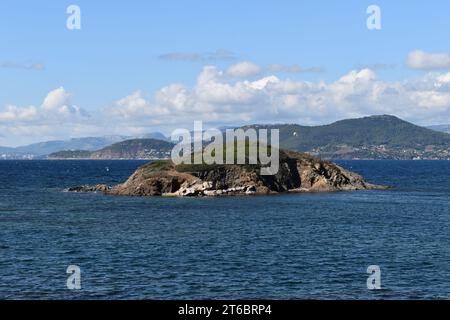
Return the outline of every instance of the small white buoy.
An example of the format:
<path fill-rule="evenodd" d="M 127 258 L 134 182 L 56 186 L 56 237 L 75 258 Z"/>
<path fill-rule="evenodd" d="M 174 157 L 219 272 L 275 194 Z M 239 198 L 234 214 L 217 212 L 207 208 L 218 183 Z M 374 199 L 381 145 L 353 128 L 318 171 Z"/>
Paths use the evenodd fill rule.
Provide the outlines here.
<path fill-rule="evenodd" d="M 110 171 L 109 167 L 107 167 L 105 168 L 108 173 Z"/>

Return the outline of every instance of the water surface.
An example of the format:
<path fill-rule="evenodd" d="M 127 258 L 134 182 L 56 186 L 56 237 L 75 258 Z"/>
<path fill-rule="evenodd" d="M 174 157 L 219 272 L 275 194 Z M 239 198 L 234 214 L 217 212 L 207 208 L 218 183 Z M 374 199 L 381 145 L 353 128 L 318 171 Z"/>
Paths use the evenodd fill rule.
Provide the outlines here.
<path fill-rule="evenodd" d="M 450 161 L 342 161 L 342 165 L 365 176 L 370 182 L 394 186 L 392 190 L 359 192 L 200 199 L 114 197 L 97 194 L 78 194 L 61 192 L 66 187 L 87 184 L 123 182 L 143 161 L 0 161 L 0 298 L 5 299 L 308 299 L 421 299 L 450 298 Z M 375 292 L 366 289 L 366 270 L 369 265 L 380 265 L 382 272 L 382 290 Z M 82 291 L 69 291 L 66 286 L 66 268 L 74 263 L 82 269 Z"/>

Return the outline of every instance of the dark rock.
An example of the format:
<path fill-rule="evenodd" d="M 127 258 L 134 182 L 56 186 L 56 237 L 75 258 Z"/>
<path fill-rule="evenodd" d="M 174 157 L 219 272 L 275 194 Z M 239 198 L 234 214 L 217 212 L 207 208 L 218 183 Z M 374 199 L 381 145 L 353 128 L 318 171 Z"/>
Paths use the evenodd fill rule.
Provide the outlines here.
<path fill-rule="evenodd" d="M 385 189 L 385 187 L 369 184 L 359 175 L 346 170 L 336 164 L 318 159 L 306 154 L 288 151 L 280 151 L 280 165 L 278 173 L 272 176 L 261 176 L 259 166 L 239 165 L 225 165 L 175 166 L 171 161 L 159 161 L 145 165 L 136 170 L 130 178 L 124 183 L 111 188 L 104 185 L 75 187 L 68 190 L 72 192 L 102 192 L 113 195 L 136 196 L 182 196 L 187 197 L 204 196 L 265 194 L 287 192 L 325 192 L 376 189 Z"/>
<path fill-rule="evenodd" d="M 110 187 L 106 185 L 100 184 L 99 185 L 93 186 L 82 186 L 72 187 L 67 189 L 68 192 L 81 192 L 79 193 L 88 192 L 101 192 L 105 193 L 109 191 L 110 189 Z"/>

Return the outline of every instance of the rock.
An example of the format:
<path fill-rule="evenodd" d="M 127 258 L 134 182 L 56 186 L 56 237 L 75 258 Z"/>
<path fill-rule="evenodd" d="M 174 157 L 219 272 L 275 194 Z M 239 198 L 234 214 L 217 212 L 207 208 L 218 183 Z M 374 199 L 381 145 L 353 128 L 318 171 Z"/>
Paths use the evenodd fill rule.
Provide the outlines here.
<path fill-rule="evenodd" d="M 207 190 L 202 193 L 206 196 L 215 196 L 216 194 L 216 190 Z"/>
<path fill-rule="evenodd" d="M 188 166 L 184 165 L 176 166 L 170 161 L 159 161 L 145 165 L 137 169 L 126 182 L 111 188 L 104 185 L 74 187 L 67 190 L 71 192 L 101 192 L 112 195 L 137 196 L 178 196 L 185 197 L 208 196 L 243 195 L 265 194 L 289 192 L 322 192 L 345 191 L 375 189 L 385 189 L 385 187 L 369 184 L 359 175 L 351 172 L 331 162 L 321 160 L 306 154 L 289 151 L 280 151 L 280 164 L 278 174 L 271 176 L 261 176 L 257 165 L 250 166 L 240 165 L 212 165 Z"/>
<path fill-rule="evenodd" d="M 110 190 L 110 187 L 106 185 L 100 184 L 99 185 L 93 186 L 82 186 L 72 187 L 67 189 L 68 192 L 77 192 L 81 193 L 92 192 L 104 192 L 104 193 Z"/>
<path fill-rule="evenodd" d="M 245 193 L 245 194 L 249 195 L 251 194 L 255 194 L 256 192 L 257 191 L 255 186 L 250 186 L 246 188 Z"/>
<path fill-rule="evenodd" d="M 205 182 L 202 184 L 203 190 L 208 190 L 212 189 L 213 185 L 213 183 L 208 181 L 209 182 Z"/>

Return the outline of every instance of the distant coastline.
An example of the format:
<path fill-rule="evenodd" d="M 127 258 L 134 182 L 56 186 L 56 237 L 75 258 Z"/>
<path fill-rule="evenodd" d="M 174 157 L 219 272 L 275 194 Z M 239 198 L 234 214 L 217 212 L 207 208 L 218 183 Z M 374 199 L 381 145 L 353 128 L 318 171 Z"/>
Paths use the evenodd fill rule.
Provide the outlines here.
<path fill-rule="evenodd" d="M 114 159 L 102 159 L 80 158 L 75 158 L 71 159 L 69 158 L 65 159 L 49 158 L 35 158 L 31 159 L 0 159 L 0 161 L 4 162 L 11 161 L 19 161 L 23 162 L 32 161 L 57 161 L 61 162 L 70 161 L 84 161 L 82 162 L 91 161 L 97 161 L 95 162 L 104 161 L 153 161 L 168 160 L 166 159 L 148 159 L 136 158 Z M 380 162 L 384 161 L 407 162 L 445 162 L 450 161 L 450 159 L 323 159 L 323 160 L 340 162 L 341 161 L 371 161 Z"/>
<path fill-rule="evenodd" d="M 279 129 L 280 135 L 280 147 L 284 149 L 307 153 L 325 160 L 450 160 L 450 134 L 415 125 L 390 115 L 382 115 L 354 119 L 342 120 L 328 125 L 312 127 L 295 124 L 258 124 L 239 127 L 244 130 L 253 129 Z M 160 160 L 169 158 L 171 150 L 174 145 L 167 137 L 160 133 L 154 133 L 138 138 L 119 136 L 92 137 L 73 139 L 66 141 L 50 141 L 17 148 L 0 148 L 0 160 L 30 160 L 34 159 L 69 160 Z"/>

